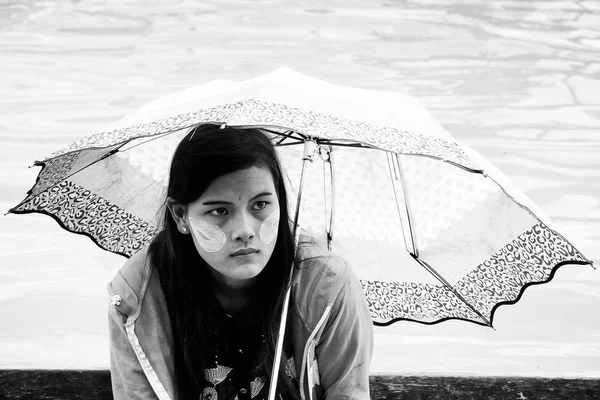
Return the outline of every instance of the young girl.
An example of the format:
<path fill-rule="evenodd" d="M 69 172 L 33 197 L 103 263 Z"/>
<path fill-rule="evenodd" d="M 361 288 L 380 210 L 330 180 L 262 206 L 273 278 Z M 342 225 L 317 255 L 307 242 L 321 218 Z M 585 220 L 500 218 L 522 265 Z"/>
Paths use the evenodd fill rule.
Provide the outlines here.
<path fill-rule="evenodd" d="M 361 286 L 349 267 L 338 257 L 309 242 L 300 244 L 294 260 L 294 245 L 284 179 L 275 149 L 267 136 L 259 130 L 201 125 L 190 132 L 178 145 L 171 164 L 163 227 L 150 246 L 131 257 L 107 287 L 112 300 L 109 312 L 112 387 L 115 399 L 267 399 L 283 301 L 292 267 L 295 262 L 283 355 L 277 383 L 277 399 L 369 399 L 369 365 L 371 360 L 373 335 L 372 324 Z"/>

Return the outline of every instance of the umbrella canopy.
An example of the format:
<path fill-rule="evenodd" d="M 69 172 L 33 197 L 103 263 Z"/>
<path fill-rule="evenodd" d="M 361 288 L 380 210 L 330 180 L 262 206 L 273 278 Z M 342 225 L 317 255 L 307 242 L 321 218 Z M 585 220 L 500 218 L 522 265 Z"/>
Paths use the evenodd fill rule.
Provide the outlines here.
<path fill-rule="evenodd" d="M 526 286 L 549 281 L 558 267 L 567 263 L 592 264 L 554 228 L 550 220 L 496 168 L 468 147 L 452 138 L 416 100 L 400 93 L 349 88 L 316 80 L 288 69 L 282 69 L 244 82 L 214 81 L 158 99 L 99 133 L 84 138 L 35 163 L 42 166 L 38 179 L 24 201 L 9 211 L 16 213 L 40 212 L 53 216 L 66 230 L 87 235 L 105 250 L 129 256 L 150 242 L 157 232 L 171 155 L 179 142 L 197 124 L 213 124 L 264 129 L 276 145 L 287 175 L 292 208 L 296 201 L 305 141 L 314 142 L 316 154 L 306 173 L 298 224 L 301 229 L 328 243 L 331 249 L 349 261 L 362 283 L 375 325 L 386 325 L 402 319 L 431 324 L 449 319 L 460 319 L 491 326 L 496 306 L 517 301 Z"/>

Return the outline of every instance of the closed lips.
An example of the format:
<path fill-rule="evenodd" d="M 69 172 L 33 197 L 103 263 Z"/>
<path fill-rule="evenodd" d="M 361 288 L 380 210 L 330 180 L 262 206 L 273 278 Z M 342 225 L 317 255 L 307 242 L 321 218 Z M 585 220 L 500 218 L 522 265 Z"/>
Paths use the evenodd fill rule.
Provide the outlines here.
<path fill-rule="evenodd" d="M 256 252 L 259 250 L 252 248 L 248 248 L 250 249 L 245 249 L 239 250 L 233 253 L 232 252 L 232 256 L 237 256 L 251 254 Z"/>

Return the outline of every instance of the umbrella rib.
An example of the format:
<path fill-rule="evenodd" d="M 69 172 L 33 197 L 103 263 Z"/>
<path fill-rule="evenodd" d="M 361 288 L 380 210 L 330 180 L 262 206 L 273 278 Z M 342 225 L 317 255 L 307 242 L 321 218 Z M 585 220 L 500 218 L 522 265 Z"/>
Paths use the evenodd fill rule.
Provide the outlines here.
<path fill-rule="evenodd" d="M 359 143 L 345 143 L 332 141 L 328 140 L 324 140 L 318 139 L 318 143 L 320 144 L 324 144 L 334 146 L 345 147 L 364 148 L 378 150 L 376 147 L 371 146 Z"/>
<path fill-rule="evenodd" d="M 474 312 L 489 326 L 493 328 L 492 323 L 484 316 L 461 295 L 449 282 L 430 265 L 425 261 L 418 257 L 413 254 L 411 255 L 414 259 L 437 279 L 458 298 Z"/>
<path fill-rule="evenodd" d="M 292 143 L 287 143 L 277 144 L 274 146 L 278 147 L 295 146 L 302 145 L 302 142 L 290 142 Z"/>
<path fill-rule="evenodd" d="M 399 206 L 395 181 L 401 180 L 402 189 L 407 221 L 412 243 L 413 252 L 409 251 L 412 257 L 446 287 L 458 298 L 474 312 L 489 326 L 493 328 L 492 323 L 474 307 L 459 293 L 458 293 L 450 283 L 432 267 L 426 262 L 420 258 L 417 246 L 417 242 L 415 233 L 413 229 L 410 206 L 408 198 L 408 194 L 403 171 L 399 156 L 397 153 L 388 153 L 388 164 L 396 197 L 396 203 L 400 215 L 402 215 Z"/>
<path fill-rule="evenodd" d="M 280 141 L 282 142 L 287 138 L 295 140 L 299 143 L 297 144 L 303 144 L 306 140 L 310 139 L 309 138 L 299 132 L 291 130 L 288 130 L 284 132 L 280 132 L 276 131 L 266 128 L 259 128 L 263 131 L 271 133 L 277 135 L 286 137 Z M 300 138 L 293 136 L 294 133 L 301 137 Z"/>
<path fill-rule="evenodd" d="M 294 131 L 288 131 L 284 133 L 280 133 L 265 129 L 265 131 L 267 131 L 271 133 L 283 136 L 279 141 L 275 143 L 275 146 L 283 146 L 293 144 L 302 144 L 305 142 L 301 139 L 299 139 L 291 135 Z M 283 144 L 283 142 L 288 139 L 291 139 L 297 141 L 294 143 L 289 143 Z"/>
<path fill-rule="evenodd" d="M 323 161 L 323 179 L 324 209 L 325 223 L 327 238 L 327 246 L 329 251 L 331 251 L 331 245 L 333 233 L 334 216 L 335 208 L 335 187 L 334 168 L 332 159 L 333 155 L 332 153 L 333 147 L 329 145 L 329 149 L 325 149 L 320 145 L 318 153 Z M 327 207 L 327 181 L 329 181 L 330 192 L 329 201 L 329 214 Z M 325 151 L 325 156 L 323 156 L 321 150 Z M 329 171 L 329 176 L 326 172 Z M 328 169 L 326 164 L 330 167 Z"/>
<path fill-rule="evenodd" d="M 128 151 L 138 146 L 148 143 L 152 141 L 157 140 L 174 133 L 179 132 L 177 131 L 172 131 L 170 132 L 169 132 L 157 135 L 150 136 L 150 139 L 143 142 L 140 142 L 127 148 L 123 149 L 123 147 L 127 145 L 129 143 L 131 143 L 131 141 L 124 143 L 120 148 L 119 146 L 119 151 L 123 152 Z"/>
<path fill-rule="evenodd" d="M 115 148 L 104 154 L 102 156 L 86 165 L 70 173 L 63 177 L 61 177 L 60 181 L 54 183 L 38 193 L 33 195 L 32 197 L 36 197 L 46 192 L 61 182 L 62 182 L 88 167 L 111 156 L 119 151 L 119 148 Z M 28 194 L 27 198 L 20 203 L 16 206 L 10 209 L 8 212 L 12 212 L 25 202 L 29 198 L 33 189 L 33 187 Z M 42 170 L 45 168 L 45 163 L 40 163 L 40 165 L 43 165 Z"/>
<path fill-rule="evenodd" d="M 485 178 L 489 179 L 497 185 L 510 200 L 526 211 L 536 219 L 541 222 L 545 224 L 545 222 L 540 219 L 530 208 L 516 199 L 512 194 L 508 193 L 504 187 L 498 182 L 493 178 L 484 172 L 482 174 Z M 578 252 L 581 257 L 585 259 L 594 270 L 596 269 L 593 264 L 593 261 L 584 256 L 573 244 L 570 245 Z M 561 238 L 568 243 L 568 240 L 561 234 L 549 226 L 546 227 L 552 231 L 552 232 Z"/>
<path fill-rule="evenodd" d="M 104 154 L 95 160 L 91 161 L 88 165 L 83 166 L 76 170 L 61 178 L 60 182 L 55 183 L 36 195 L 37 196 L 42 193 L 46 192 L 57 184 L 73 176 L 83 170 L 119 152 L 124 152 L 132 149 L 138 146 L 163 137 L 176 132 L 177 131 L 174 131 L 154 136 L 151 136 L 151 139 L 137 144 L 125 149 L 122 148 L 132 141 L 131 140 L 126 142 L 119 145 L 115 148 Z M 9 210 L 9 212 L 16 208 L 15 206 L 13 209 Z"/>
<path fill-rule="evenodd" d="M 414 253 L 417 257 L 419 256 L 418 243 L 415 230 L 413 228 L 412 214 L 409 200 L 408 195 L 408 190 L 407 188 L 403 170 L 401 163 L 399 154 L 394 153 L 394 157 L 399 174 L 403 195 L 404 202 L 408 224 L 412 242 Z"/>
<path fill-rule="evenodd" d="M 329 156 L 329 161 L 331 185 L 331 203 L 330 214 L 329 231 L 329 235 L 328 239 L 331 244 L 333 234 L 335 219 L 335 201 L 336 197 L 335 195 L 336 191 L 335 178 L 335 168 L 333 160 L 333 148 L 331 146 Z"/>
<path fill-rule="evenodd" d="M 408 252 L 417 256 L 419 255 L 417 244 L 416 235 L 413 229 L 410 208 L 408 202 L 405 182 L 397 153 L 387 152 L 388 165 L 394 193 L 396 200 L 396 204 L 403 230 L 403 235 L 405 242 L 405 246 Z M 401 181 L 403 196 L 403 202 L 405 207 L 404 214 L 399 206 L 400 200 L 396 181 Z M 410 237 L 410 243 L 407 239 L 405 229 L 408 228 L 408 234 Z M 405 222 L 403 216 L 406 218 L 407 227 L 405 227 Z M 395 158 L 395 164 L 393 158 Z"/>
<path fill-rule="evenodd" d="M 286 139 L 291 139 L 296 141 L 296 145 L 297 144 L 303 143 L 303 141 L 293 136 L 293 135 L 291 134 L 295 132 L 291 130 L 286 132 L 279 134 L 284 136 L 277 144 L 277 145 L 281 145 Z"/>

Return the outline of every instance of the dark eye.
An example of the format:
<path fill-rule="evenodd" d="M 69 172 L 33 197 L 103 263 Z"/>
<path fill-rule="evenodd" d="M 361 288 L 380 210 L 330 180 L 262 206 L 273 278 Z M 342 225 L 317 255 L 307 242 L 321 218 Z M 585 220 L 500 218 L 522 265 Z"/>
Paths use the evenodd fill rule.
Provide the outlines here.
<path fill-rule="evenodd" d="M 254 209 L 259 210 L 263 210 L 268 204 L 268 202 L 266 201 L 259 201 L 254 204 Z"/>
<path fill-rule="evenodd" d="M 211 212 L 208 212 L 212 215 L 216 216 L 220 216 L 227 215 L 228 213 L 226 208 L 222 207 L 209 211 Z"/>

